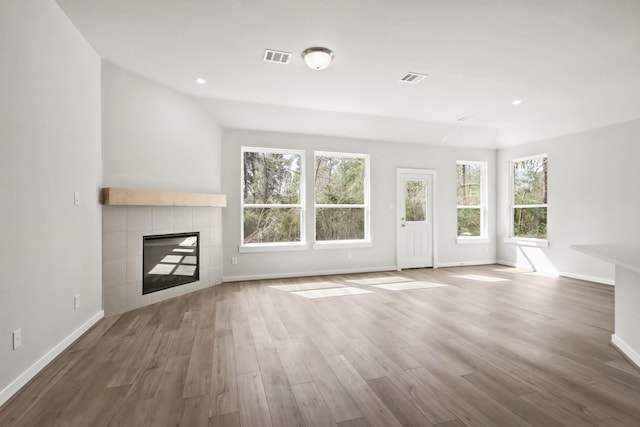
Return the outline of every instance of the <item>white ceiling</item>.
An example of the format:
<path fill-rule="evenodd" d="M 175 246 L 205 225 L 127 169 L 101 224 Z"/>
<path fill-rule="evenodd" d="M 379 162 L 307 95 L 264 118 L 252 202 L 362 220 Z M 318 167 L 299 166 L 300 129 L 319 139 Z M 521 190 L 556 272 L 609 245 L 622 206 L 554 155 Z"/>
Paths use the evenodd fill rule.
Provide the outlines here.
<path fill-rule="evenodd" d="M 370 138 L 421 143 L 485 147 L 502 147 L 633 119 L 640 118 L 640 0 L 154 0 L 56 0 L 71 20 L 104 59 L 158 82 L 191 95 L 223 126 Z M 322 72 L 306 68 L 299 53 L 311 46 L 325 46 L 336 52 L 332 65 Z M 281 65 L 261 61 L 265 48 L 293 52 L 291 64 Z M 398 81 L 407 71 L 430 75 L 416 86 Z M 459 124 L 458 117 L 473 116 L 475 120 Z M 196 85 L 195 77 L 207 78 L 207 85 Z M 515 98 L 524 100 L 521 106 L 510 105 Z"/>

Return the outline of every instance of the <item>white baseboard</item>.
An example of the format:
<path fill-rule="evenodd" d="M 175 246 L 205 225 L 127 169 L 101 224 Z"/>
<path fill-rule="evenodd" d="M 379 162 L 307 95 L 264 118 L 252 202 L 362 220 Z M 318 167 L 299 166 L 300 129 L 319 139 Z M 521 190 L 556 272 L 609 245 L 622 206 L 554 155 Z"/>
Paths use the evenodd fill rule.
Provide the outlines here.
<path fill-rule="evenodd" d="M 640 369 L 640 354 L 633 349 L 623 340 L 618 336 L 616 334 L 612 334 L 611 339 L 611 344 L 622 353 L 625 357 L 629 359 L 629 361 L 636 365 L 636 367 Z"/>
<path fill-rule="evenodd" d="M 335 275 L 342 274 L 350 274 L 374 272 L 397 271 L 397 266 L 387 266 L 383 267 L 368 267 L 351 269 L 329 270 L 316 271 L 294 272 L 255 275 L 237 276 L 223 276 L 223 282 L 235 282 L 240 281 L 263 280 L 269 279 L 290 278 L 313 276 Z"/>
<path fill-rule="evenodd" d="M 559 272 L 560 276 L 581 280 L 602 284 L 613 286 L 615 285 L 615 279 L 609 279 L 598 277 L 588 275 L 574 274 L 576 273 Z"/>
<path fill-rule="evenodd" d="M 506 266 L 520 269 L 533 270 L 532 266 L 531 265 L 527 263 L 523 264 L 519 264 L 514 262 L 502 260 L 496 260 L 496 264 L 502 265 Z"/>
<path fill-rule="evenodd" d="M 559 272 L 556 274 L 549 274 L 552 276 L 559 276 L 581 280 L 602 284 L 614 286 L 614 280 L 598 277 L 565 272 Z M 497 260 L 496 263 L 502 265 L 523 269 L 532 269 L 531 265 L 527 264 L 517 264 L 513 262 L 501 260 Z"/>
<path fill-rule="evenodd" d="M 438 262 L 437 265 L 438 268 L 454 267 L 465 266 L 489 265 L 498 263 L 496 260 L 483 260 L 481 261 L 475 261 L 453 262 Z"/>
<path fill-rule="evenodd" d="M 101 310 L 84 323 L 50 350 L 6 387 L 0 391 L 0 407 L 8 400 L 28 382 L 63 351 L 97 322 L 104 317 L 104 311 Z"/>

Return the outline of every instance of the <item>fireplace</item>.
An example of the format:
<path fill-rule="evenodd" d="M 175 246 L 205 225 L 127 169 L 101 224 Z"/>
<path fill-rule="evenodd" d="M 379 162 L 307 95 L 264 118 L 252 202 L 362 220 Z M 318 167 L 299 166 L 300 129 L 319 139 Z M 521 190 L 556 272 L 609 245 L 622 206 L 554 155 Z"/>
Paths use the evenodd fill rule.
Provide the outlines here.
<path fill-rule="evenodd" d="M 146 294 L 197 281 L 199 280 L 199 247 L 199 232 L 181 233 L 143 236 L 143 280 L 142 293 Z"/>

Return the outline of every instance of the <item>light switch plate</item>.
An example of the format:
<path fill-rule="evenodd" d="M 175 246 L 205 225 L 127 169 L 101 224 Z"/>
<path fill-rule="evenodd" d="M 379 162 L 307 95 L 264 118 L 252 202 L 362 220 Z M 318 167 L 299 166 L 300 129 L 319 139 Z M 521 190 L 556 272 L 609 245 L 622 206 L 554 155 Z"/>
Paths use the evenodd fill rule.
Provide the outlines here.
<path fill-rule="evenodd" d="M 14 331 L 13 332 L 13 350 L 17 350 L 22 344 L 22 335 L 21 328 L 19 328 Z"/>

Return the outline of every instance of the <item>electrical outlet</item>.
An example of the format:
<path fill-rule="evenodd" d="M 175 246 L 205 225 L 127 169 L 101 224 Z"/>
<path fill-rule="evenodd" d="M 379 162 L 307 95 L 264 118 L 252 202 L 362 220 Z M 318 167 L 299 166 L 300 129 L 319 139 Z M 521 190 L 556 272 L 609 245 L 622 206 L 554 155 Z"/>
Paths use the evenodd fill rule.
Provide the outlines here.
<path fill-rule="evenodd" d="M 17 350 L 22 344 L 22 333 L 21 328 L 19 328 L 14 331 L 13 332 L 13 350 Z"/>
<path fill-rule="evenodd" d="M 238 258 L 236 257 L 232 257 L 231 260 L 232 265 L 237 265 L 238 263 Z"/>
<path fill-rule="evenodd" d="M 80 295 L 78 294 L 77 293 L 74 297 L 74 309 L 76 309 L 77 310 L 80 306 Z"/>

